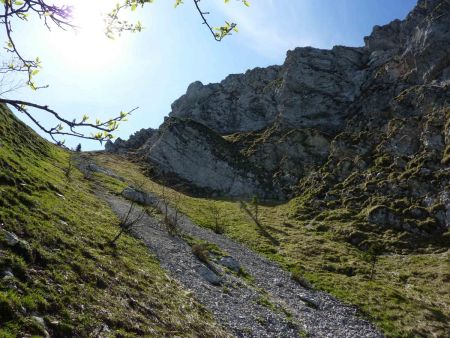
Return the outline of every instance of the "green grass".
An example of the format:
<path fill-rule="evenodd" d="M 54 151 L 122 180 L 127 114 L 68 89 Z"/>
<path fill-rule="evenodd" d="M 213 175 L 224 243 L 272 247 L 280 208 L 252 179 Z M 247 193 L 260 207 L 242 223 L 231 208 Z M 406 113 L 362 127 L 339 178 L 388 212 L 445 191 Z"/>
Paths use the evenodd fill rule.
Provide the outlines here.
<path fill-rule="evenodd" d="M 211 254 L 219 258 L 223 257 L 228 255 L 228 253 L 224 252 L 220 247 L 215 244 L 201 239 L 195 238 L 186 234 L 181 235 L 186 242 L 188 244 L 192 247 L 196 245 L 202 247 Z"/>
<path fill-rule="evenodd" d="M 256 300 L 257 304 L 258 304 L 267 308 L 274 312 L 277 312 L 278 310 L 276 306 L 264 295 L 262 295 Z"/>
<path fill-rule="evenodd" d="M 366 211 L 355 211 L 353 201 L 349 201 L 348 207 L 331 207 L 319 213 L 307 203 L 321 188 L 317 187 L 283 205 L 275 206 L 260 206 L 260 220 L 267 232 L 280 243 L 277 245 L 267 237 L 240 207 L 237 201 L 215 201 L 187 196 L 165 188 L 165 194 L 170 198 L 177 196 L 179 209 L 198 224 L 213 230 L 214 218 L 211 209 L 214 204 L 220 208 L 226 235 L 245 244 L 251 248 L 278 262 L 286 269 L 306 279 L 313 284 L 315 288 L 329 292 L 345 302 L 355 305 L 389 337 L 404 337 L 427 336 L 445 337 L 449 330 L 450 314 L 450 291 L 448 287 L 450 279 L 449 251 L 431 249 L 422 254 L 411 252 L 405 255 L 392 254 L 378 257 L 374 279 L 370 280 L 370 264 L 365 258 L 363 252 L 347 241 L 354 236 L 372 236 L 365 219 Z M 145 169 L 121 156 L 97 153 L 91 155 L 99 164 L 112 169 L 132 183 L 145 182 L 143 189 L 162 195 L 162 186 L 142 175 Z M 380 234 L 375 233 L 373 237 L 387 245 L 395 244 L 401 234 L 388 231 Z M 342 188 L 349 187 L 359 178 L 355 175 L 342 184 Z M 381 201 L 375 199 L 368 207 Z"/>
<path fill-rule="evenodd" d="M 187 292 L 176 282 L 168 276 L 141 242 L 127 235 L 121 236 L 114 248 L 106 244 L 118 231 L 118 219 L 108 206 L 93 194 L 95 187 L 78 169 L 73 169 L 69 178 L 66 174 L 71 154 L 46 142 L 12 116 L 6 108 L 0 106 L 0 273 L 10 269 L 15 277 L 0 280 L 0 337 L 33 336 L 43 336 L 46 329 L 52 336 L 85 337 L 97 332 L 104 325 L 109 326 L 111 337 L 202 336 L 208 337 L 228 336 L 213 320 L 211 315 Z M 6 231 L 16 233 L 24 242 L 20 245 L 8 246 L 5 240 Z M 125 185 L 103 176 L 110 190 L 119 190 Z M 42 317 L 45 322 L 45 328 L 32 317 Z"/>

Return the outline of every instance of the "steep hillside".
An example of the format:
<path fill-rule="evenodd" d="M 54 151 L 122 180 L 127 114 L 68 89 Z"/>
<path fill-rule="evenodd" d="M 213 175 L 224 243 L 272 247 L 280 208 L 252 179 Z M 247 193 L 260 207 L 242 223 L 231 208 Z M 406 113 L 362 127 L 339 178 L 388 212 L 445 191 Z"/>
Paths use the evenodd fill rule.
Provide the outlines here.
<path fill-rule="evenodd" d="M 198 335 L 206 337 L 228 336 L 211 318 L 210 314 L 160 268 L 158 263 L 141 242 L 127 235 L 121 237 L 115 247 L 107 244 L 118 232 L 118 219 L 108 206 L 92 193 L 92 182 L 69 163 L 72 154 L 45 141 L 14 117 L 9 110 L 1 105 L 0 110 L 0 337 L 46 336 L 57 337 L 88 337 L 187 336 Z"/>

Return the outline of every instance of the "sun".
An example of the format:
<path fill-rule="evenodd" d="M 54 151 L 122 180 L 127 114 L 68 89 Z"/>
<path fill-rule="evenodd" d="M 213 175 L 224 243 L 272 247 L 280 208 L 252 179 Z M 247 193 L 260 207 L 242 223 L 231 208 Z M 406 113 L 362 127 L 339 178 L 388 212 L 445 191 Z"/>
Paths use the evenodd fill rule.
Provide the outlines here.
<path fill-rule="evenodd" d="M 105 24 L 104 20 L 105 14 L 112 10 L 117 2 L 116 0 L 66 0 L 61 2 L 65 5 L 72 6 L 72 18 L 71 23 L 77 27 L 73 30 L 69 29 L 65 31 L 54 29 L 50 35 L 50 42 L 61 59 L 71 67 L 82 70 L 99 70 L 110 67 L 115 63 L 119 62 L 124 50 L 124 39 L 111 39 L 105 36 Z"/>

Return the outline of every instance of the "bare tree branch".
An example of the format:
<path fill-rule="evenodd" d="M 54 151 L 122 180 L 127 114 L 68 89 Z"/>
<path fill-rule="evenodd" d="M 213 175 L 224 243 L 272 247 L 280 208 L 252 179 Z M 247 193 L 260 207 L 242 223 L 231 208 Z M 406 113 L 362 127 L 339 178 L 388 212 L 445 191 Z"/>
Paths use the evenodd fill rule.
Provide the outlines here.
<path fill-rule="evenodd" d="M 210 14 L 209 12 L 205 12 L 201 9 L 199 4 L 201 0 L 193 0 L 194 3 L 197 11 L 201 17 L 203 21 L 203 24 L 206 25 L 216 41 L 220 42 L 225 36 L 230 35 L 231 32 L 236 29 L 236 24 L 234 23 L 229 24 L 231 23 L 226 22 L 226 25 L 221 27 L 215 28 L 212 27 L 209 23 L 206 18 L 206 15 Z"/>
<path fill-rule="evenodd" d="M 149 0 L 126 0 L 122 5 L 118 5 L 106 16 L 106 35 L 111 38 L 113 38 L 115 33 L 120 35 L 123 31 L 140 32 L 142 29 L 142 25 L 138 22 L 134 24 L 120 18 L 120 12 L 127 8 L 133 10 L 138 6 L 143 6 L 147 3 L 152 2 Z M 203 10 L 200 5 L 200 0 L 193 0 L 194 5 L 196 10 L 202 19 L 202 24 L 206 25 L 206 26 L 211 33 L 214 39 L 219 42 L 233 31 L 237 31 L 235 23 L 231 23 L 225 22 L 225 25 L 218 27 L 213 27 L 206 18 L 210 13 Z M 181 0 L 175 0 L 175 8 L 184 2 Z M 242 2 L 248 6 L 248 1 L 242 1 Z"/>
<path fill-rule="evenodd" d="M 47 29 L 51 30 L 52 26 L 65 30 L 69 28 L 73 29 L 77 27 L 71 23 L 72 17 L 72 7 L 63 5 L 50 5 L 47 0 L 25 0 L 19 1 L 3 0 L 3 14 L 0 10 L 0 25 L 3 25 L 7 38 L 6 51 L 13 55 L 12 61 L 0 68 L 0 74 L 16 73 L 24 73 L 27 77 L 26 84 L 34 90 L 48 87 L 48 85 L 38 86 L 34 81 L 34 76 L 38 74 L 41 67 L 41 61 L 37 58 L 33 60 L 26 57 L 20 52 L 13 37 L 13 28 L 12 19 L 18 19 L 25 22 L 32 13 L 41 19 Z M 119 116 L 103 122 L 88 123 L 86 114 L 80 122 L 75 120 L 69 121 L 46 105 L 40 105 L 35 103 L 18 100 L 1 98 L 4 94 L 12 91 L 17 87 L 12 87 L 0 92 L 0 103 L 8 104 L 30 118 L 32 122 L 36 124 L 38 128 L 49 135 L 53 141 L 62 145 L 63 142 L 56 140 L 55 136 L 71 136 L 86 139 L 97 140 L 101 142 L 106 141 L 112 138 L 111 132 L 115 131 L 118 127 L 118 123 L 125 120 L 128 115 L 137 108 L 127 113 L 121 112 Z M 138 6 L 143 6 L 154 0 L 123 0 L 122 5 L 118 4 L 106 17 L 106 35 L 112 38 L 115 32 L 119 34 L 124 31 L 130 31 L 134 32 L 143 30 L 140 22 L 133 24 L 119 18 L 119 12 L 124 9 L 134 10 Z M 225 22 L 225 26 L 217 27 L 212 27 L 206 17 L 209 13 L 202 10 L 200 6 L 200 0 L 193 0 L 196 9 L 216 41 L 220 41 L 236 29 L 236 24 Z M 48 128 L 38 121 L 33 112 L 28 111 L 30 107 L 48 113 L 58 121 L 56 126 Z M 87 127 L 95 130 L 97 134 L 86 135 L 75 128 Z M 183 0 L 175 0 L 175 6 L 181 4 Z M 248 6 L 247 0 L 238 0 L 244 3 Z"/>
<path fill-rule="evenodd" d="M 3 24 L 8 41 L 5 50 L 15 55 L 19 61 L 18 64 L 10 64 L 9 67 L 12 71 L 22 72 L 26 72 L 28 77 L 27 84 L 33 89 L 44 88 L 48 86 L 37 86 L 33 81 L 33 76 L 36 75 L 40 67 L 40 59 L 30 60 L 21 55 L 12 36 L 13 32 L 11 18 L 17 18 L 21 20 L 27 20 L 30 13 L 36 14 L 39 18 L 43 20 L 47 29 L 51 30 L 50 22 L 60 29 L 72 28 L 76 27 L 70 23 L 72 16 L 72 8 L 68 6 L 62 6 L 48 5 L 44 0 L 25 0 L 22 2 L 16 2 L 8 0 L 3 3 L 4 10 L 3 14 L 0 14 L 0 24 Z"/>
<path fill-rule="evenodd" d="M 108 120 L 104 122 L 91 123 L 87 121 L 87 114 L 79 121 L 74 120 L 70 121 L 64 118 L 55 111 L 51 109 L 46 105 L 41 105 L 30 102 L 0 98 L 0 103 L 8 104 L 27 116 L 44 132 L 50 135 L 50 136 L 57 144 L 59 141 L 55 139 L 55 135 L 66 136 L 72 136 L 84 139 L 96 140 L 102 142 L 109 140 L 112 138 L 111 132 L 117 130 L 119 122 L 125 120 L 134 111 L 139 108 L 137 107 L 125 113 L 123 112 L 117 117 Z M 35 108 L 50 114 L 60 122 L 57 126 L 51 128 L 47 128 L 34 117 L 32 113 L 30 113 L 28 109 L 30 107 Z M 86 127 L 101 131 L 99 133 L 88 136 L 76 130 L 76 129 L 82 127 Z M 63 131 L 63 124 L 69 127 L 68 131 Z"/>
<path fill-rule="evenodd" d="M 142 209 L 139 211 L 135 211 L 136 207 L 136 203 L 135 202 L 131 202 L 128 210 L 127 213 L 120 218 L 119 226 L 120 228 L 119 232 L 116 235 L 109 243 L 110 245 L 114 245 L 116 242 L 124 232 L 128 232 L 135 226 L 141 222 L 141 221 L 144 217 L 146 213 L 145 209 Z"/>

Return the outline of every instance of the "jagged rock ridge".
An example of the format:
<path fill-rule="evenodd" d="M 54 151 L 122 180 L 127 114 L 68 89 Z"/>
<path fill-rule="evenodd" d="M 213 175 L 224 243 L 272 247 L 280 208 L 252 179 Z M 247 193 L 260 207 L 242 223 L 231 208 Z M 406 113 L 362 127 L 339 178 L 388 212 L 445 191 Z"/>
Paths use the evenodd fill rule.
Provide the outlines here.
<path fill-rule="evenodd" d="M 125 153 L 129 151 L 135 150 L 139 148 L 145 144 L 151 137 L 157 135 L 157 130 L 150 128 L 143 128 L 131 135 L 127 141 L 125 141 L 119 138 L 114 142 L 107 142 L 105 145 L 105 150 L 109 152 L 121 153 Z"/>
<path fill-rule="evenodd" d="M 384 26 L 375 26 L 371 35 L 364 38 L 365 46 L 358 48 L 337 46 L 328 51 L 309 47 L 289 51 L 284 65 L 250 70 L 244 74 L 230 75 L 220 83 L 204 85 L 197 81 L 189 86 L 186 93 L 173 103 L 171 112 L 163 125 L 137 149 L 156 174 L 178 178 L 189 185 L 230 197 L 289 198 L 307 190 L 312 193 L 312 203 L 319 212 L 322 208 L 351 207 L 357 210 L 373 207 L 365 221 L 382 223 L 394 213 L 399 222 L 391 222 L 398 228 L 422 235 L 442 232 L 450 223 L 449 161 L 450 157 L 450 111 L 449 107 L 450 63 L 450 0 L 421 0 L 405 20 L 396 20 Z M 420 226 L 410 220 L 423 219 Z M 383 209 L 383 217 L 374 217 Z M 409 200 L 401 205 L 401 198 Z"/>

